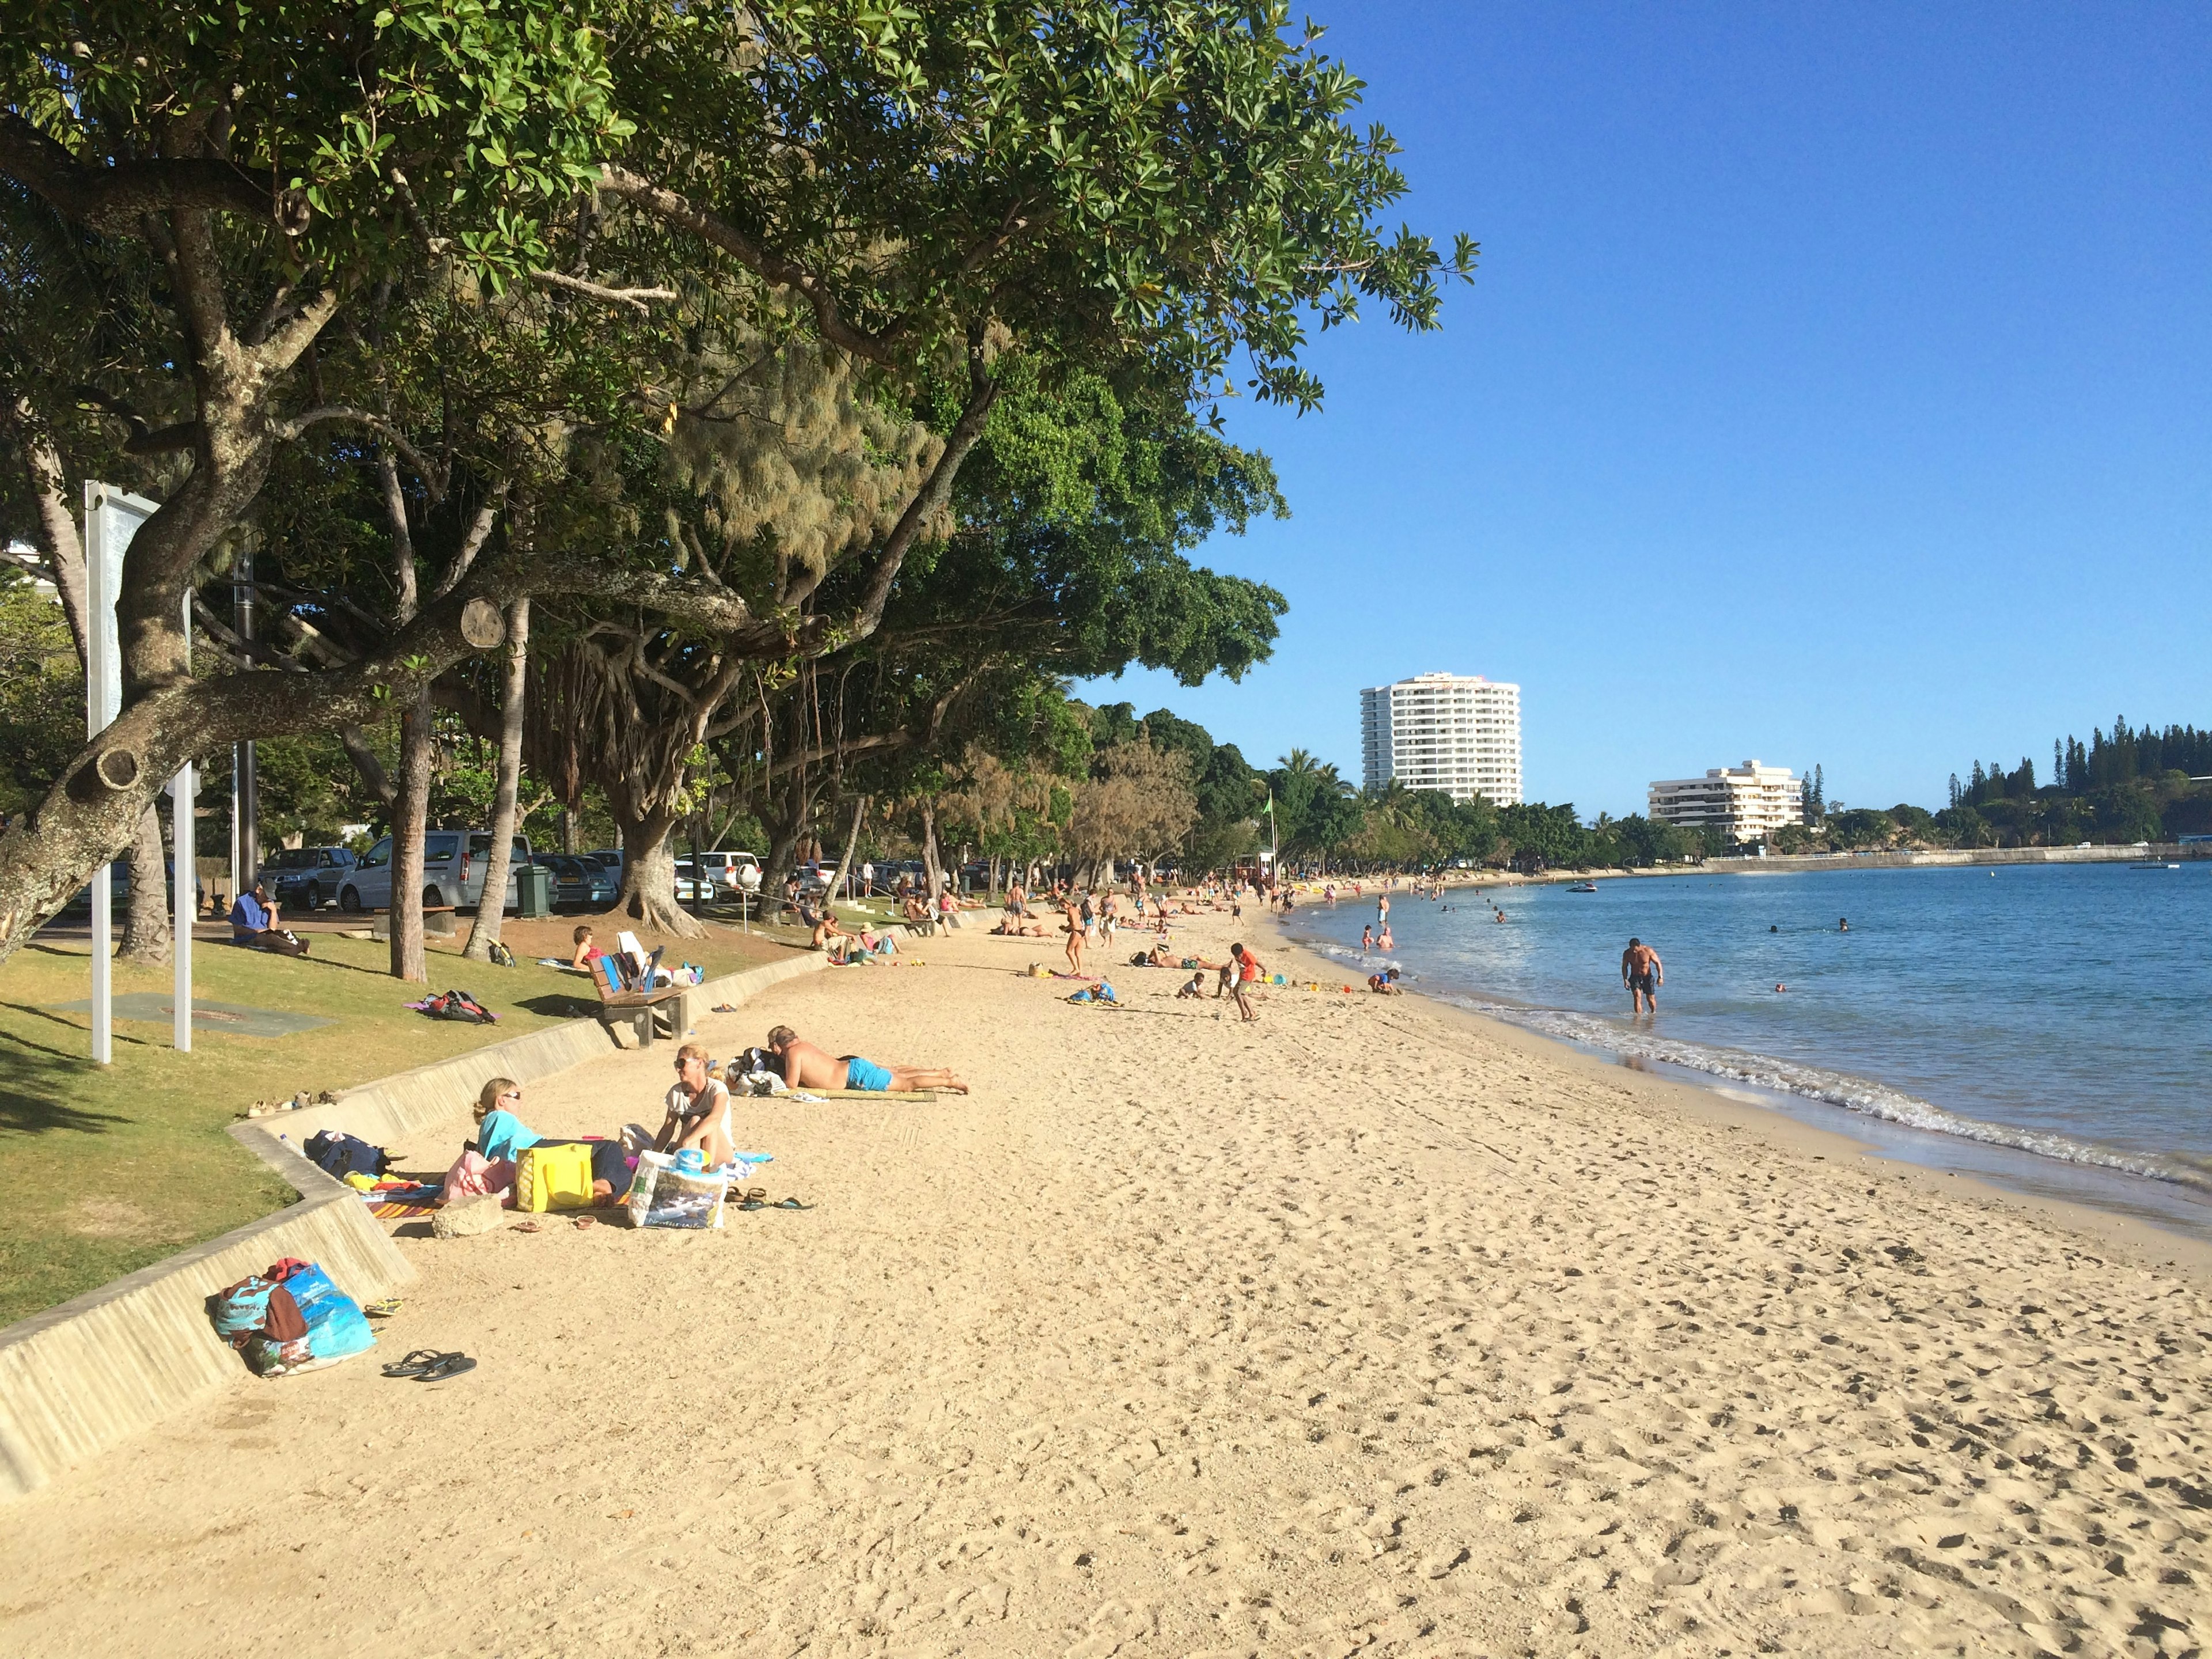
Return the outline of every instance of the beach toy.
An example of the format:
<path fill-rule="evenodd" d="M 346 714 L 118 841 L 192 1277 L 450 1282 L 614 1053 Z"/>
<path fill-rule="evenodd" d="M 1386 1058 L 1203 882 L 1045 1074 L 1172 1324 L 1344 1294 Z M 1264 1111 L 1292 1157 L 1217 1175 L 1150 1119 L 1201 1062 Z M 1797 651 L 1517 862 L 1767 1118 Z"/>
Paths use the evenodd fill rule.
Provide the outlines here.
<path fill-rule="evenodd" d="M 685 1147 L 678 1153 L 675 1166 L 678 1172 L 684 1174 L 699 1174 L 704 1170 L 703 1153 L 697 1147 Z"/>

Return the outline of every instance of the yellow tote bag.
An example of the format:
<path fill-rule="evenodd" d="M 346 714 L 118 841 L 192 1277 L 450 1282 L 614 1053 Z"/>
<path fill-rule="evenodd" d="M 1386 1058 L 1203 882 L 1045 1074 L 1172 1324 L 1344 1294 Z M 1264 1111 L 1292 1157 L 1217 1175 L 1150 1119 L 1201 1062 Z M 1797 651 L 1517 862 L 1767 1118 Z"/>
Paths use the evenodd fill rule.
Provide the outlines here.
<path fill-rule="evenodd" d="M 591 1207 L 592 1197 L 592 1149 L 589 1144 L 540 1145 L 524 1151 L 517 1160 L 514 1208 L 535 1212 Z"/>

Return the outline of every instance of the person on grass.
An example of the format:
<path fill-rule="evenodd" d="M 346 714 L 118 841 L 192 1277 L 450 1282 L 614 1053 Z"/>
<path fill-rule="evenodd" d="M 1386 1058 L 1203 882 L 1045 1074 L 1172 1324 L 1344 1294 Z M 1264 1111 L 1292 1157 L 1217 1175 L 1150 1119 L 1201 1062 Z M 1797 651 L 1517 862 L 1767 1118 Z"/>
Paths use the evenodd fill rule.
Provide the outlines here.
<path fill-rule="evenodd" d="M 875 1092 L 903 1092 L 943 1089 L 965 1095 L 969 1088 L 949 1069 L 878 1064 L 856 1055 L 832 1057 L 819 1047 L 802 1040 L 789 1026 L 780 1025 L 769 1032 L 765 1047 L 779 1060 L 787 1085 L 794 1089 L 852 1090 Z"/>
<path fill-rule="evenodd" d="M 278 908 L 270 900 L 264 884 L 257 879 L 249 891 L 240 894 L 229 915 L 234 945 L 289 955 L 304 956 L 307 951 L 307 944 L 278 927 Z"/>
<path fill-rule="evenodd" d="M 574 929 L 573 940 L 574 948 L 570 967 L 576 971 L 594 972 L 593 963 L 604 954 L 595 945 L 593 930 L 589 926 L 579 925 Z"/>

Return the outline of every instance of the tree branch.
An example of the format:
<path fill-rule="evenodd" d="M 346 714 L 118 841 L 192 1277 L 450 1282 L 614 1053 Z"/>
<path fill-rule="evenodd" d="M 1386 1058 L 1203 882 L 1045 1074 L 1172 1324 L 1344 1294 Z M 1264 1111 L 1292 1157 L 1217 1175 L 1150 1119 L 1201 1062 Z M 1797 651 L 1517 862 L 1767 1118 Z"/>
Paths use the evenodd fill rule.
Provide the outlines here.
<path fill-rule="evenodd" d="M 89 167 L 19 113 L 0 114 L 0 167 L 65 216 L 107 233 L 134 233 L 142 215 L 193 210 L 236 213 L 269 221 L 287 236 L 296 237 L 307 229 L 310 216 L 303 194 L 288 190 L 273 194 L 245 171 L 228 161 L 197 158 L 127 159 Z"/>
<path fill-rule="evenodd" d="M 999 386 L 986 362 L 984 337 L 985 320 L 979 319 L 970 324 L 969 343 L 970 393 L 926 483 L 902 513 L 877 562 L 852 623 L 852 638 L 868 637 L 879 624 L 892 587 L 907 552 L 924 524 L 945 507 L 959 467 L 984 432 Z"/>
<path fill-rule="evenodd" d="M 895 366 L 890 346 L 905 330 L 907 319 L 901 317 L 873 333 L 848 323 L 823 277 L 807 267 L 759 245 L 717 215 L 672 191 L 617 166 L 606 167 L 599 187 L 670 224 L 686 230 L 734 258 L 769 282 L 796 290 L 812 307 L 824 342 L 885 367 Z"/>
<path fill-rule="evenodd" d="M 530 274 L 532 280 L 547 286 L 632 307 L 641 314 L 650 314 L 649 301 L 673 301 L 680 297 L 675 290 L 663 287 L 614 289 L 551 270 L 533 270 Z"/>

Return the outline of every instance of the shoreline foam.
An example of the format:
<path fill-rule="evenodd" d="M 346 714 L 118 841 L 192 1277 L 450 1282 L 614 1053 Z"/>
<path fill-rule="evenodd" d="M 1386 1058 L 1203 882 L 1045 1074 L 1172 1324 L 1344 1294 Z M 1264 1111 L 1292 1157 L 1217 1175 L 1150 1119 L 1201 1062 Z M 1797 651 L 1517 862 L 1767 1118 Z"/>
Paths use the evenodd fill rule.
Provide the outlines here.
<path fill-rule="evenodd" d="M 1924 1159 L 1903 1151 L 1898 1161 L 1948 1166 L 1945 1142 L 1963 1142 L 2016 1153 L 2049 1164 L 2052 1180 L 2063 1182 L 2068 1167 L 2178 1188 L 2177 1203 L 2203 1204 L 2212 1196 L 2212 1166 L 2184 1154 L 2154 1152 L 2064 1133 L 2027 1128 L 1972 1116 L 1859 1073 L 1723 1044 L 1657 1034 L 1581 1010 L 1527 1003 L 1480 988 L 1449 987 L 1413 972 L 1403 957 L 1358 951 L 1327 937 L 1285 932 L 1287 942 L 1362 976 L 1382 968 L 1399 967 L 1407 993 L 1624 1063 L 1656 1065 L 1863 1117 L 1923 1137 Z M 2156 1219 L 2182 1237 L 2212 1242 L 2212 1203 L 2199 1215 L 2145 1198 L 2138 1218 Z M 2107 1207 L 2100 1193 L 2073 1200 L 2096 1208 Z"/>

